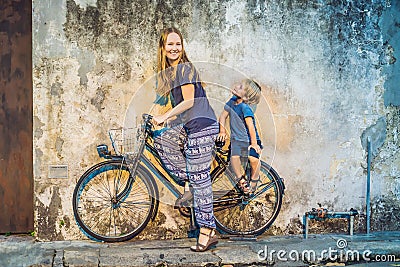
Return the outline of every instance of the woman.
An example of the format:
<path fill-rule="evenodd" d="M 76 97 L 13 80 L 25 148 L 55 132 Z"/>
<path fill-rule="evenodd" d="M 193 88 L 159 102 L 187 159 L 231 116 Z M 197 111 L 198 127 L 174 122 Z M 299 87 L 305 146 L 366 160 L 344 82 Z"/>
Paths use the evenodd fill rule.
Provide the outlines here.
<path fill-rule="evenodd" d="M 178 126 L 164 132 L 155 140 L 156 146 L 166 168 L 178 178 L 188 180 L 193 189 L 195 220 L 200 227 L 200 233 L 196 245 L 190 248 L 194 251 L 206 251 L 218 242 L 213 211 L 213 199 L 210 174 L 212 155 L 215 139 L 218 134 L 219 126 L 214 112 L 210 105 L 198 74 L 196 70 L 189 60 L 184 50 L 182 34 L 175 28 L 166 28 L 162 33 L 159 41 L 158 54 L 158 72 L 157 85 L 158 103 L 164 104 L 171 103 L 172 109 L 160 115 L 154 117 L 155 123 L 160 124 L 173 120 Z M 187 139 L 181 152 L 182 147 L 175 143 L 181 129 L 187 134 Z"/>

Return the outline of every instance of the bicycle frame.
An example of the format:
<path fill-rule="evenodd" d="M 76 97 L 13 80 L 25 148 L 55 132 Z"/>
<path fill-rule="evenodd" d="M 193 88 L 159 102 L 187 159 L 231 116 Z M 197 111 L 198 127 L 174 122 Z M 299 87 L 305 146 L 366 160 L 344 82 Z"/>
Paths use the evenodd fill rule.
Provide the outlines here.
<path fill-rule="evenodd" d="M 73 205 L 74 215 L 78 224 L 86 235 L 97 240 L 115 242 L 128 240 L 141 232 L 150 220 L 154 220 L 158 212 L 158 206 L 160 200 L 158 186 L 162 186 L 178 199 L 184 194 L 182 186 L 184 181 L 168 171 L 157 150 L 156 133 L 152 124 L 150 115 L 144 115 L 138 133 L 135 128 L 115 129 L 110 130 L 110 137 L 115 153 L 109 152 L 107 145 L 99 145 L 97 149 L 99 156 L 107 160 L 94 165 L 81 176 L 75 188 L 73 198 Z M 274 221 L 280 210 L 285 187 L 282 180 L 274 169 L 266 163 L 261 160 L 261 169 L 262 177 L 255 192 L 251 194 L 246 194 L 238 187 L 235 175 L 229 166 L 230 157 L 229 150 L 223 149 L 223 145 L 216 144 L 210 173 L 213 192 L 213 206 L 216 225 L 222 233 L 248 235 L 258 235 L 263 233 Z M 196 227 L 196 221 L 194 209 L 192 204 L 187 202 L 189 207 L 176 205 L 182 216 L 190 217 L 190 228 L 189 235 L 194 235 Z M 137 218 L 136 212 L 144 215 Z"/>
<path fill-rule="evenodd" d="M 158 153 L 153 144 L 154 138 L 153 124 L 151 122 L 152 116 L 144 113 L 143 117 L 144 123 L 140 126 L 144 136 L 140 142 L 138 152 L 138 156 L 131 160 L 129 157 L 122 155 L 111 155 L 106 145 L 99 145 L 97 149 L 99 156 L 106 159 L 123 159 L 129 167 L 131 173 L 135 173 L 139 164 L 142 164 L 148 168 L 148 170 L 162 182 L 172 194 L 178 198 L 182 196 L 182 194 L 178 188 L 182 186 L 176 177 L 168 172 L 163 163 Z M 223 171 L 225 170 L 227 165 L 218 153 L 224 153 L 221 151 L 216 151 L 215 158 L 217 165 L 214 171 L 218 168 L 218 170 Z M 117 201 L 123 199 L 125 195 L 129 193 L 132 182 L 130 182 L 116 197 Z M 167 178 L 158 167 L 154 164 L 151 161 L 144 153 L 145 150 L 149 152 L 156 160 L 161 168 L 168 174 Z M 114 145 L 113 143 L 114 151 L 115 149 Z"/>
<path fill-rule="evenodd" d="M 142 126 L 144 129 L 144 141 L 143 139 L 144 146 L 139 150 L 140 156 L 138 159 L 138 161 L 143 163 L 150 171 L 151 173 L 155 175 L 172 194 L 178 198 L 182 196 L 182 194 L 175 185 L 182 186 L 180 181 L 173 175 L 169 173 L 161 159 L 157 151 L 153 145 L 152 146 L 153 141 L 154 131 L 152 131 L 153 126 L 151 123 L 151 115 L 143 115 L 144 122 Z M 221 157 L 221 153 L 223 153 L 221 149 L 217 149 L 215 152 L 214 157 L 217 164 L 213 171 L 219 171 L 224 172 L 229 162 L 225 162 Z M 148 159 L 143 152 L 145 148 L 157 161 L 162 168 L 167 173 L 169 177 L 167 177 L 161 172 L 157 166 L 152 163 L 149 158 Z"/>
<path fill-rule="evenodd" d="M 147 114 L 143 114 L 144 123 L 140 126 L 143 133 L 143 137 L 139 145 L 138 156 L 131 160 L 123 155 L 111 155 L 108 151 L 106 152 L 98 147 L 99 156 L 106 158 L 123 159 L 129 167 L 131 173 L 135 173 L 139 164 L 143 164 L 151 172 L 174 196 L 178 198 L 182 196 L 182 194 L 178 188 L 182 186 L 176 177 L 168 172 L 158 153 L 153 144 L 154 138 L 153 124 L 151 122 L 152 116 Z M 220 199 L 214 198 L 214 204 L 221 205 L 221 208 L 226 208 L 227 204 L 229 207 L 229 202 L 233 202 L 232 205 L 236 205 L 238 200 L 245 204 L 262 194 L 274 186 L 273 182 L 265 184 L 261 184 L 258 191 L 254 194 L 246 196 L 233 191 L 232 188 L 222 192 L 223 196 L 232 191 L 231 197 Z M 229 180 L 232 184 L 232 187 L 235 187 L 237 182 L 233 178 L 235 176 L 228 166 L 229 164 L 229 151 L 222 150 L 222 146 L 216 146 L 214 157 L 215 167 L 211 172 L 211 177 L 218 177 L 223 172 L 227 172 Z M 117 203 L 121 201 L 129 193 L 133 180 L 133 178 L 120 193 L 116 197 Z M 167 178 L 158 167 L 143 153 L 146 149 L 156 160 L 161 168 L 168 174 Z M 277 185 L 284 192 L 283 180 L 279 180 Z M 218 195 L 219 191 L 214 193 Z M 226 156 L 227 160 L 223 159 Z"/>

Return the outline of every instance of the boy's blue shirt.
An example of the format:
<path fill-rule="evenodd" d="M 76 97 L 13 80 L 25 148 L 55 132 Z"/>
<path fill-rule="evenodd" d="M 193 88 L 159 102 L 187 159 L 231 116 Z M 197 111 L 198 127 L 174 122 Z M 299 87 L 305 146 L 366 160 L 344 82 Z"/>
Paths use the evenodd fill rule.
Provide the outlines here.
<path fill-rule="evenodd" d="M 246 126 L 245 119 L 247 117 L 252 117 L 253 122 L 256 133 L 257 140 L 260 140 L 257 129 L 255 121 L 254 113 L 250 106 L 244 102 L 239 104 L 235 104 L 238 98 L 237 96 L 233 96 L 226 104 L 224 108 L 229 114 L 230 118 L 231 139 L 235 140 L 240 141 L 250 142 L 250 136 L 248 130 Z"/>

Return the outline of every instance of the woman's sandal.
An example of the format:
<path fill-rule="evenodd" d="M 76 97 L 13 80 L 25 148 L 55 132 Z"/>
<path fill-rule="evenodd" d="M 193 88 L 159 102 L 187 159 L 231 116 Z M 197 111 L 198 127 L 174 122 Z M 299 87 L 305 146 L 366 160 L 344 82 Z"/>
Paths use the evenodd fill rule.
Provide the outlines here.
<path fill-rule="evenodd" d="M 206 244 L 204 245 L 199 243 L 199 238 L 195 246 L 191 246 L 190 249 L 193 251 L 198 252 L 202 252 L 206 251 L 217 244 L 218 242 L 218 238 L 216 232 L 215 234 L 215 229 L 212 229 L 209 233 L 209 234 L 204 233 L 200 231 L 200 235 L 204 235 L 208 237 L 209 238 Z"/>

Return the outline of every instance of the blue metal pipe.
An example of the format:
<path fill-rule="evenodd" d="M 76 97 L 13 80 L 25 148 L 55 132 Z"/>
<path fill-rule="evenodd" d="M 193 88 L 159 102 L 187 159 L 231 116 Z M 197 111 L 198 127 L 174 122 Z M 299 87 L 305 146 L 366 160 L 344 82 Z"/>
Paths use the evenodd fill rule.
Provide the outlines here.
<path fill-rule="evenodd" d="M 367 180 L 366 199 L 366 230 L 368 235 L 370 232 L 370 217 L 371 213 L 370 202 L 370 193 L 371 179 L 370 175 L 371 163 L 371 156 L 372 158 L 371 151 L 371 139 L 368 135 L 367 140 Z"/>

